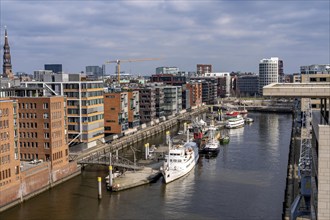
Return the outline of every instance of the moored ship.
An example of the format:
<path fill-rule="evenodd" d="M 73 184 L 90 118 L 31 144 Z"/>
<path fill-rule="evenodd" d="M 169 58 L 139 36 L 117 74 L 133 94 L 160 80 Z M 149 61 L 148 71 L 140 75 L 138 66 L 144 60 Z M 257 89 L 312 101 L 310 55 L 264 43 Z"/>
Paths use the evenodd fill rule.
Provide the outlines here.
<path fill-rule="evenodd" d="M 245 123 L 244 118 L 240 115 L 236 116 L 238 117 L 228 119 L 226 123 L 225 127 L 230 129 L 232 128 L 236 128 L 243 127 Z"/>
<path fill-rule="evenodd" d="M 171 141 L 170 143 L 169 151 L 168 155 L 165 155 L 165 161 L 163 165 L 160 169 L 165 183 L 169 183 L 185 175 L 191 171 L 194 168 L 197 163 L 199 158 L 198 147 L 196 143 L 194 142 L 188 142 L 184 144 L 176 144 L 172 146 Z"/>

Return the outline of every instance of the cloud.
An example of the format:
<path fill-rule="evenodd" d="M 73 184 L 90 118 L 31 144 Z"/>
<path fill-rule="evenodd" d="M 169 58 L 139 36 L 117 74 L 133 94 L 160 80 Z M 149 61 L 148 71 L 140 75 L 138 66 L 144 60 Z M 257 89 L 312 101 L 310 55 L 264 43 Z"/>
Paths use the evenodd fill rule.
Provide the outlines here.
<path fill-rule="evenodd" d="M 85 69 L 85 65 L 101 65 L 105 60 L 156 57 L 164 57 L 163 61 L 151 62 L 141 62 L 141 64 L 130 64 L 131 72 L 154 73 L 155 67 L 165 65 L 178 67 L 182 70 L 195 71 L 197 63 L 211 63 L 215 71 L 258 71 L 258 63 L 260 59 L 278 56 L 284 60 L 286 73 L 298 72 L 300 66 L 315 63 L 329 63 L 329 16 L 329 1 L 323 1 L 290 1 L 285 1 L 285 4 L 274 1 L 191 1 L 185 0 L 177 1 L 167 0 L 149 1 L 145 0 L 103 1 L 57 1 L 53 0 L 43 1 L 1 1 L 1 14 L 0 21 L 1 31 L 3 37 L 3 26 L 7 24 L 14 71 L 32 72 L 37 69 L 42 68 L 44 63 L 56 62 L 63 63 L 65 72 L 79 72 Z M 114 71 L 113 67 L 108 71 Z"/>

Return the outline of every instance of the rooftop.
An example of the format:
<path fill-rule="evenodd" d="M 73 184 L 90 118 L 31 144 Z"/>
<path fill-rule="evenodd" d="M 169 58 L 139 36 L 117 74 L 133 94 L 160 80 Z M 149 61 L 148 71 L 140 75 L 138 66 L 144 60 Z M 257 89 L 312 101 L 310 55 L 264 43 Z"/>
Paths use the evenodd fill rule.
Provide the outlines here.
<path fill-rule="evenodd" d="M 263 96 L 282 97 L 305 98 L 330 98 L 330 83 L 326 82 L 327 83 L 274 83 L 263 87 Z"/>

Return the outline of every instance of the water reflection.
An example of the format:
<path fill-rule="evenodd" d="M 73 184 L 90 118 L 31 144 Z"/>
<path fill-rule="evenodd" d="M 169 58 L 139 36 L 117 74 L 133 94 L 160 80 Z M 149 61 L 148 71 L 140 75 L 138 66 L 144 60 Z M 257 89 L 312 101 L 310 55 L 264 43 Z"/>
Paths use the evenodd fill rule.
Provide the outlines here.
<path fill-rule="evenodd" d="M 168 184 L 164 184 L 164 202 L 166 215 L 168 219 L 179 218 L 183 218 L 186 214 L 184 210 L 188 210 L 191 205 L 191 201 L 195 193 L 195 183 L 196 185 L 195 176 L 195 168 L 185 176 L 172 182 Z"/>
<path fill-rule="evenodd" d="M 229 130 L 228 132 L 231 138 L 232 137 L 238 138 L 242 137 L 242 136 L 244 132 L 244 127 L 240 127 L 242 128 L 228 129 Z"/>

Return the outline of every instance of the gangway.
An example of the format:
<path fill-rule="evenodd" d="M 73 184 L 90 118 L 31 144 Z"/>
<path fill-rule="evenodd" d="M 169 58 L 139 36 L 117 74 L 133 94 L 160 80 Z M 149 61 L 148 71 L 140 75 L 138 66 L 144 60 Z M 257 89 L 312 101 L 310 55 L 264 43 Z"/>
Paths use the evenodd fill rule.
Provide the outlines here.
<path fill-rule="evenodd" d="M 124 168 L 126 169 L 139 170 L 140 170 L 144 168 L 143 166 L 136 165 L 135 163 L 123 157 L 115 155 L 112 155 L 110 161 L 110 153 L 103 153 L 99 151 L 99 152 L 94 153 L 87 156 L 83 158 L 77 160 L 77 163 L 81 165 L 104 165 L 108 166 L 113 165 L 111 166 Z M 110 163 L 111 160 L 111 164 Z"/>

